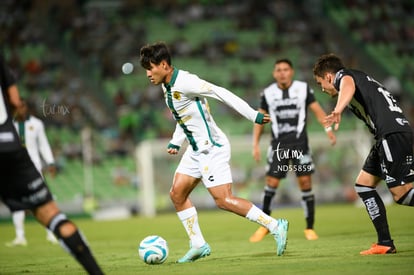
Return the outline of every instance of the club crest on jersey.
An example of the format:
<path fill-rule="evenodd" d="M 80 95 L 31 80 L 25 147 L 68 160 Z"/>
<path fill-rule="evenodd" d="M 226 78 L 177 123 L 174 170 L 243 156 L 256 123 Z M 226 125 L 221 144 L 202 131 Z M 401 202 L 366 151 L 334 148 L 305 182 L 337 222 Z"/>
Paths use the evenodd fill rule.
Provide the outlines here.
<path fill-rule="evenodd" d="M 174 92 L 173 94 L 173 98 L 177 100 L 180 100 L 181 98 L 181 96 L 179 92 Z"/>

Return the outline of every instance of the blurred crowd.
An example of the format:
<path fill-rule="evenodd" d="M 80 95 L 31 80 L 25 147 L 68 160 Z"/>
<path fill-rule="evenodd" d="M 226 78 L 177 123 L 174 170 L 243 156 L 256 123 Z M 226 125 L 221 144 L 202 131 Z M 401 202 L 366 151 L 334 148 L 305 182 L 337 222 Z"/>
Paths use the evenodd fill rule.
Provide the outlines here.
<path fill-rule="evenodd" d="M 348 25 L 350 31 L 359 33 L 362 39 L 366 43 L 392 43 L 395 47 L 395 53 L 399 56 L 405 56 L 410 58 L 414 58 L 414 46 L 412 42 L 414 39 L 414 2 L 407 0 L 375 1 L 376 2 L 364 0 L 360 1 L 350 0 L 344 0 L 345 4 L 351 16 L 349 20 Z"/>

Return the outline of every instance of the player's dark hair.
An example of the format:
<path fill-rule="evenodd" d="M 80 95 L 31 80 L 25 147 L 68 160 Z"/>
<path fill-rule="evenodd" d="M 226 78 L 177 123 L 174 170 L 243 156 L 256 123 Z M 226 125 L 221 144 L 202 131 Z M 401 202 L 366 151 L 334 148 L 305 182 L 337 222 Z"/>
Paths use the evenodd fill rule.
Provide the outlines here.
<path fill-rule="evenodd" d="M 334 73 L 335 73 L 344 68 L 345 68 L 340 58 L 334 54 L 330 53 L 331 54 L 326 54 L 319 57 L 319 58 L 315 64 L 313 70 L 313 74 L 316 76 L 323 77 L 325 73 L 329 72 Z"/>
<path fill-rule="evenodd" d="M 286 58 L 281 58 L 283 59 L 279 59 L 275 61 L 275 65 L 282 63 L 286 63 L 287 64 L 292 68 L 293 68 L 293 64 L 291 60 Z"/>
<path fill-rule="evenodd" d="M 168 65 L 171 65 L 171 56 L 168 48 L 166 44 L 162 42 L 158 42 L 151 45 L 147 45 L 143 46 L 140 50 L 140 62 L 142 67 L 148 70 L 151 69 L 151 63 L 158 65 L 164 60 L 166 61 Z"/>

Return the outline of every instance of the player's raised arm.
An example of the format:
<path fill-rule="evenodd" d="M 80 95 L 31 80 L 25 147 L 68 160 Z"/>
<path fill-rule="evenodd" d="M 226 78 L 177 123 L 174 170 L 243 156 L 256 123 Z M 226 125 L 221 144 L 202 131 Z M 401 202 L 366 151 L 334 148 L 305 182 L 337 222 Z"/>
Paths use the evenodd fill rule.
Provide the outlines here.
<path fill-rule="evenodd" d="M 200 95 L 214 98 L 219 100 L 227 105 L 236 111 L 244 117 L 253 122 L 260 124 L 264 124 L 270 122 L 270 117 L 253 109 L 248 103 L 238 96 L 226 89 L 203 80 L 199 79 L 200 83 L 199 84 L 200 90 L 195 92 Z"/>
<path fill-rule="evenodd" d="M 317 101 L 315 101 L 309 105 L 309 107 L 314 113 L 319 123 L 323 126 L 328 137 L 332 146 L 336 144 L 336 137 L 332 130 L 332 127 L 325 127 L 325 123 L 324 123 L 326 115 L 326 113 L 325 112 Z"/>

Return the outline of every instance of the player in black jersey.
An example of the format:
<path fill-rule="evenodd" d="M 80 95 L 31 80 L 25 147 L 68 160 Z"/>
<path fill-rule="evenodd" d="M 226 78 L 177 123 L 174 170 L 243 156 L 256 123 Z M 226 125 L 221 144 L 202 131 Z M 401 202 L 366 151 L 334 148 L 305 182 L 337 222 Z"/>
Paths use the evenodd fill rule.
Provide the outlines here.
<path fill-rule="evenodd" d="M 281 180 L 285 178 L 289 170 L 295 173 L 302 198 L 301 203 L 304 209 L 306 224 L 304 232 L 306 240 L 315 240 L 319 238 L 314 229 L 315 211 L 315 197 L 312 191 L 312 179 L 311 174 L 315 171 L 308 142 L 307 127 L 306 127 L 309 108 L 322 125 L 326 114 L 314 97 L 313 91 L 305 81 L 294 80 L 294 71 L 292 62 L 288 59 L 278 59 L 274 65 L 273 72 L 274 82 L 264 89 L 260 96 L 261 97 L 259 112 L 268 113 L 272 119 L 271 126 L 271 143 L 268 150 L 267 163 L 262 209 L 269 216 L 271 212 L 271 202 L 275 196 Z M 256 161 L 260 161 L 260 151 L 259 142 L 265 125 L 253 125 L 253 156 Z M 268 230 L 260 226 L 250 238 L 250 242 L 259 242 L 268 234 Z M 336 138 L 331 128 L 326 128 L 326 132 L 332 145 L 336 143 Z"/>
<path fill-rule="evenodd" d="M 38 221 L 44 226 L 53 231 L 56 236 L 65 250 L 70 252 L 73 256 L 84 268 L 90 274 L 103 274 L 82 235 L 74 223 L 69 220 L 59 209 L 42 177 L 31 160 L 26 148 L 22 146 L 12 121 L 12 108 L 17 108 L 22 104 L 14 77 L 10 70 L 5 63 L 4 57 L 0 54 L 0 178 L 0 199 L 8 206 L 11 211 L 23 210 L 27 209 L 31 210 Z"/>
<path fill-rule="evenodd" d="M 365 205 L 370 218 L 374 225 L 378 236 L 378 241 L 370 249 L 359 252 L 363 255 L 396 253 L 396 249 L 390 234 L 384 203 L 375 188 L 381 180 L 385 180 L 387 186 L 396 202 L 401 205 L 414 206 L 414 190 L 412 184 L 414 180 L 413 147 L 413 130 L 396 101 L 383 85 L 370 76 L 361 71 L 345 68 L 340 58 L 333 54 L 328 54 L 320 57 L 313 68 L 313 72 L 316 82 L 321 86 L 322 91 L 333 97 L 338 97 L 334 110 L 326 117 L 325 121 L 327 128 L 334 124 L 334 129 L 338 130 L 342 113 L 347 106 L 360 119 L 364 122 L 374 137 L 375 142 L 356 180 L 355 189 Z"/>

